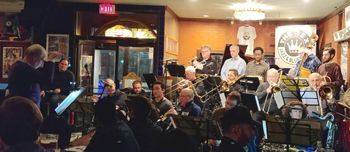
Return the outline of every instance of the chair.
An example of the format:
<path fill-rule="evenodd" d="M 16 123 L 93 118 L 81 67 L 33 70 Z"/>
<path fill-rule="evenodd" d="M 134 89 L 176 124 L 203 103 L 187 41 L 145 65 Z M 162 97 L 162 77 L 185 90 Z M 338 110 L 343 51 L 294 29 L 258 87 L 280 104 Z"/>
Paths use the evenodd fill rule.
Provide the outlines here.
<path fill-rule="evenodd" d="M 122 88 L 121 86 L 122 90 L 124 88 L 132 88 L 132 83 L 136 80 L 142 81 L 141 80 L 141 78 L 133 72 L 129 72 L 126 76 L 123 76 L 122 81 Z"/>

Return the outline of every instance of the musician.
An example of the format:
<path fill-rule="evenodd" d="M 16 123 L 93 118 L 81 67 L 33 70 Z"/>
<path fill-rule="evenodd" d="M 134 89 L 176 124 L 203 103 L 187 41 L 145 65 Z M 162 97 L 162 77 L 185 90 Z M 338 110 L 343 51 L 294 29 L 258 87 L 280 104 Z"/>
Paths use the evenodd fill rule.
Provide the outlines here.
<path fill-rule="evenodd" d="M 252 61 L 247 64 L 246 75 L 255 75 L 263 77 L 265 81 L 266 71 L 270 68 L 269 64 L 267 64 L 264 60 L 264 52 L 263 48 L 259 47 L 255 47 L 253 51 L 254 55 L 254 61 Z"/>
<path fill-rule="evenodd" d="M 222 80 L 226 81 L 227 80 L 227 76 L 229 69 L 235 69 L 237 70 L 239 75 L 245 74 L 246 68 L 246 63 L 242 58 L 238 56 L 239 51 L 239 47 L 236 45 L 232 45 L 231 47 L 230 45 L 230 50 L 231 58 L 227 59 L 224 63 L 222 67 L 220 75 L 222 79 Z"/>
<path fill-rule="evenodd" d="M 61 94 L 67 96 L 73 88 L 72 86 L 73 86 L 75 82 L 75 78 L 74 75 L 68 68 L 69 63 L 67 59 L 61 59 L 61 60 L 58 65 L 58 72 L 55 73 L 54 78 L 53 84 L 55 94 Z"/>
<path fill-rule="evenodd" d="M 98 102 L 110 102 L 114 103 L 118 112 L 117 114 L 121 115 L 120 116 L 120 118 L 126 118 L 124 117 L 127 111 L 127 107 L 125 101 L 127 99 L 127 95 L 123 92 L 116 88 L 116 86 L 115 82 L 111 79 L 107 78 L 104 83 L 104 87 L 106 92 L 106 95 L 103 95 L 101 99 L 98 99 L 97 95 L 92 97 L 93 102 L 97 103 Z"/>
<path fill-rule="evenodd" d="M 214 120 L 219 123 L 221 123 L 221 119 L 223 118 L 225 112 L 230 109 L 241 103 L 241 95 L 240 93 L 236 91 L 233 91 L 229 93 L 226 99 L 224 107 L 216 109 L 213 113 L 212 118 Z"/>
<path fill-rule="evenodd" d="M 196 91 L 198 95 L 204 95 L 206 90 L 205 89 L 204 83 L 199 81 L 201 81 L 201 80 L 197 78 L 196 73 L 196 69 L 192 66 L 188 66 L 187 68 L 186 66 L 185 73 L 185 79 L 190 81 L 192 84 L 196 84 L 193 86 L 192 85 L 192 89 L 196 89 L 194 90 Z M 202 107 L 201 103 L 202 104 L 199 100 L 201 100 L 197 97 L 196 96 L 194 100 L 195 102 L 195 103 L 201 107 Z M 188 85 L 185 85 L 185 87 L 189 87 L 190 84 L 186 84 Z"/>
<path fill-rule="evenodd" d="M 151 115 L 152 107 L 150 101 L 146 98 L 142 96 L 128 96 L 127 103 L 129 111 L 128 115 L 129 115 L 130 120 L 128 124 L 132 130 L 142 152 L 160 152 L 159 148 L 159 144 L 162 139 L 161 137 L 162 133 L 162 129 L 158 126 L 152 122 L 152 120 L 148 117 Z"/>
<path fill-rule="evenodd" d="M 163 83 L 159 82 L 161 81 L 157 81 L 153 83 L 152 88 L 153 98 L 152 102 L 155 106 L 160 115 L 163 115 L 172 108 L 173 108 L 173 106 L 170 100 L 167 99 L 164 95 L 164 88 L 165 90 Z"/>
<path fill-rule="evenodd" d="M 46 73 L 40 72 L 36 69 L 43 67 L 44 63 L 43 59 L 46 57 L 46 53 L 45 48 L 38 44 L 33 44 L 26 49 L 24 53 L 24 59 L 18 61 L 12 65 L 10 71 L 9 70 L 8 87 L 10 96 L 20 96 L 28 98 L 32 100 L 40 107 L 41 97 L 41 90 L 40 85 L 46 82 L 45 80 L 50 78 L 44 74 Z"/>
<path fill-rule="evenodd" d="M 296 101 L 291 101 L 286 104 L 282 109 L 281 111 L 284 118 L 290 117 L 292 119 L 296 119 L 298 120 L 306 118 L 308 112 L 307 111 L 306 104 L 305 106 L 302 102 L 295 100 Z"/>
<path fill-rule="evenodd" d="M 198 105 L 194 103 L 194 93 L 192 89 L 186 88 L 181 90 L 179 98 L 180 101 L 179 106 L 180 109 L 177 109 L 178 114 L 184 116 L 200 116 L 201 114 L 201 109 Z"/>
<path fill-rule="evenodd" d="M 134 82 L 133 80 L 132 87 L 132 88 L 128 94 L 135 95 L 139 95 L 144 96 L 148 98 L 149 97 L 146 93 L 142 88 L 142 82 L 139 80 L 135 80 Z"/>
<path fill-rule="evenodd" d="M 322 76 L 326 76 L 330 77 L 331 81 L 330 85 L 331 84 L 334 87 L 335 91 L 335 97 L 338 101 L 339 97 L 339 95 L 340 89 L 344 82 L 343 76 L 342 75 L 340 66 L 337 63 L 333 62 L 333 60 L 335 56 L 335 49 L 333 48 L 326 48 L 323 50 L 322 63 L 318 69 L 318 74 L 319 72 Z"/>
<path fill-rule="evenodd" d="M 318 106 L 310 105 L 308 105 L 310 101 L 309 99 L 303 99 L 303 104 L 307 105 L 307 108 L 308 116 L 311 116 L 312 112 L 314 111 L 321 114 L 325 114 L 329 107 L 330 106 L 335 102 L 334 98 L 329 100 L 323 99 L 320 98 L 319 91 L 322 86 L 325 85 L 325 81 L 324 83 L 323 78 L 319 73 L 313 73 L 309 75 L 308 80 L 309 86 L 301 89 L 301 96 L 308 92 L 303 93 L 305 92 L 302 91 L 316 91 L 318 96 L 319 102 L 322 104 Z M 312 99 L 311 101 L 313 101 Z"/>
<path fill-rule="evenodd" d="M 228 72 L 228 77 L 227 81 L 229 85 L 229 90 L 230 92 L 235 91 L 242 92 L 244 89 L 245 88 L 241 85 L 239 84 L 241 83 L 237 82 L 239 78 L 238 71 L 235 69 L 230 69 Z"/>
<path fill-rule="evenodd" d="M 292 74 L 292 77 L 300 76 L 300 69 L 299 69 L 301 61 L 303 60 L 301 59 L 305 59 L 305 60 L 302 66 L 303 67 L 311 71 L 312 73 L 317 72 L 318 68 L 321 64 L 321 62 L 318 58 L 311 50 L 312 49 L 303 49 L 300 53 L 300 58 L 301 60 L 297 61 L 297 62 Z"/>
<path fill-rule="evenodd" d="M 256 95 L 258 98 L 260 102 L 260 107 L 262 107 L 262 110 L 269 113 L 270 114 L 275 114 L 278 110 L 278 108 L 276 102 L 274 98 L 272 98 L 272 93 L 273 95 L 272 88 L 275 87 L 279 87 L 282 89 L 287 88 L 282 83 L 278 84 L 280 74 L 279 73 L 277 70 L 272 68 L 267 71 L 266 79 L 267 81 L 259 85 L 256 91 Z M 271 104 L 269 111 L 268 112 L 268 108 L 270 104 Z M 266 97 L 267 95 L 267 99 Z M 265 108 L 264 106 L 265 104 Z"/>
<path fill-rule="evenodd" d="M 115 151 L 136 152 L 140 151 L 139 145 L 136 140 L 134 134 L 130 128 L 116 113 L 115 104 L 111 102 L 97 102 L 95 106 L 95 118 L 100 124 L 96 128 L 96 132 L 92 137 L 89 143 L 84 151 L 86 152 L 109 151 Z"/>
<path fill-rule="evenodd" d="M 211 48 L 209 46 L 205 45 L 203 46 L 202 46 L 200 50 L 201 50 L 201 58 L 199 59 L 195 59 L 192 63 L 193 66 L 196 67 L 196 73 L 201 74 L 208 74 L 213 75 L 217 74 L 218 70 L 218 66 L 216 61 L 211 58 Z"/>
<path fill-rule="evenodd" d="M 255 123 L 250 114 L 249 109 L 243 106 L 237 106 L 225 112 L 225 113 L 222 120 L 222 125 L 223 135 L 220 146 L 220 151 L 223 152 L 233 152 L 231 151 L 240 152 L 245 152 L 247 148 L 244 147 L 251 141 L 254 136 L 254 127 L 256 123 Z"/>

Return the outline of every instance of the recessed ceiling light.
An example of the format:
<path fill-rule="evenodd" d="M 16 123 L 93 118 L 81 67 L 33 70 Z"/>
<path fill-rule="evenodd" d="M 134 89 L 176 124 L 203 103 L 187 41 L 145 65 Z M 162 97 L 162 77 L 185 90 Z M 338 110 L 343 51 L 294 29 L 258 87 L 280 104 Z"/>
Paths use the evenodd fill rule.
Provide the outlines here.
<path fill-rule="evenodd" d="M 305 3 L 307 3 L 311 0 L 304 0 Z"/>
<path fill-rule="evenodd" d="M 202 16 L 205 18 L 208 18 L 210 16 L 206 14 Z"/>

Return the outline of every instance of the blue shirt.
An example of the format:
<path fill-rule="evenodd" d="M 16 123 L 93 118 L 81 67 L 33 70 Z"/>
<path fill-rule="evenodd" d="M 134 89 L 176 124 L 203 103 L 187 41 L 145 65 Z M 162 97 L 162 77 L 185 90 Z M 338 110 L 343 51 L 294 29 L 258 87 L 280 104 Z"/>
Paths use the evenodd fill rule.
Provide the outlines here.
<path fill-rule="evenodd" d="M 305 61 L 303 65 L 303 67 L 309 69 L 312 73 L 317 72 L 318 68 L 321 64 L 321 62 L 317 57 L 316 55 L 312 54 L 311 53 Z M 293 77 L 295 77 L 299 75 L 299 71 L 301 70 L 295 70 L 293 72 Z M 295 69 L 297 69 L 297 67 L 299 67 L 301 61 L 299 60 L 296 65 L 296 68 Z"/>
<path fill-rule="evenodd" d="M 237 70 L 239 75 L 244 74 L 245 74 L 246 68 L 246 62 L 240 57 L 234 57 L 236 58 L 231 58 L 226 60 L 223 65 L 221 71 L 221 75 L 220 73 L 222 80 L 227 80 L 227 75 L 229 70 L 231 69 L 235 69 Z"/>

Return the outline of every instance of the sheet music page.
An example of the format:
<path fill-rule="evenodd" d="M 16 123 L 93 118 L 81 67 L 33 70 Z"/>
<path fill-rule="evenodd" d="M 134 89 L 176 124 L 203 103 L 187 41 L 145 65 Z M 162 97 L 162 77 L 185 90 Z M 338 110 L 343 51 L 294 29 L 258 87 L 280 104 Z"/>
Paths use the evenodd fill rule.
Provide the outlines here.
<path fill-rule="evenodd" d="M 274 93 L 274 98 L 276 102 L 278 108 L 280 109 L 284 104 L 284 103 L 281 91 L 277 91 L 279 92 Z"/>
<path fill-rule="evenodd" d="M 317 92 L 315 91 L 301 91 L 302 101 L 305 105 L 312 105 L 317 106 L 319 105 L 318 96 Z"/>
<path fill-rule="evenodd" d="M 224 93 L 220 93 L 221 107 L 224 107 L 226 99 L 226 97 Z"/>

